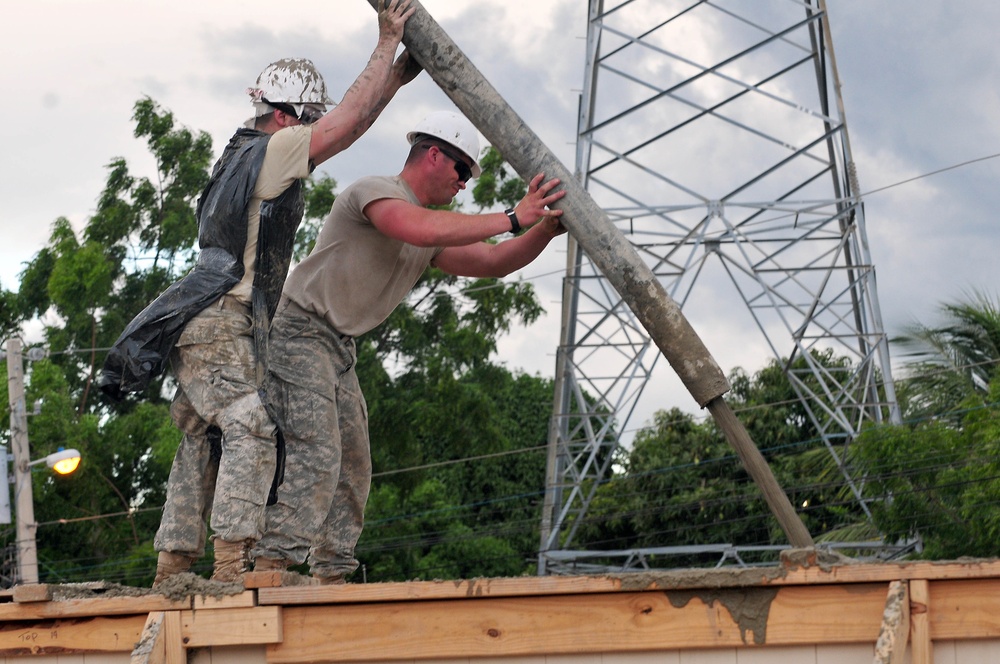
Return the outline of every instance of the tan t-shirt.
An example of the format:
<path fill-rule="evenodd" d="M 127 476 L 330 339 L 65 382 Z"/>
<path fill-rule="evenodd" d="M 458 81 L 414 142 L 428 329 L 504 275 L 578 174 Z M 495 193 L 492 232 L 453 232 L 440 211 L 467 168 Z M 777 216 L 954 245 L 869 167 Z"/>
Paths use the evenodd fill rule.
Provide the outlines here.
<path fill-rule="evenodd" d="M 248 233 L 243 259 L 245 271 L 243 278 L 228 292 L 246 303 L 250 302 L 252 284 L 254 279 L 260 217 L 261 202 L 275 198 L 285 191 L 297 179 L 304 179 L 310 175 L 309 162 L 309 148 L 312 130 L 311 126 L 298 125 L 281 129 L 273 134 L 269 140 L 253 194 L 248 205 Z"/>
<path fill-rule="evenodd" d="M 381 233 L 362 212 L 368 204 L 379 199 L 394 198 L 420 205 L 415 195 L 400 177 L 363 177 L 339 195 L 325 221 L 312 253 L 292 270 L 282 293 L 302 308 L 322 316 L 333 328 L 343 334 L 357 336 L 369 331 L 385 320 L 414 286 L 427 266 L 442 249 L 437 247 L 421 248 L 389 237 Z"/>

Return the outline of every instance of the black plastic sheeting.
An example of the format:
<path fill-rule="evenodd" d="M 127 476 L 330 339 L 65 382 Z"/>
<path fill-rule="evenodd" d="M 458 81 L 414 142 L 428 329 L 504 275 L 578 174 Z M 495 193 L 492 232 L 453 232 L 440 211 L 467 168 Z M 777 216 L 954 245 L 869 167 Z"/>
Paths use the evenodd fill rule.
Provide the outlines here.
<path fill-rule="evenodd" d="M 264 157 L 269 135 L 256 130 L 240 129 L 232 138 L 214 168 L 210 181 L 198 202 L 199 238 L 200 253 L 194 270 L 169 287 L 132 320 L 109 351 L 97 384 L 98 389 L 113 400 L 120 401 L 130 392 L 141 392 L 165 369 L 171 351 L 188 321 L 239 282 L 244 273 L 242 259 L 247 240 L 246 213 Z"/>
<path fill-rule="evenodd" d="M 149 305 L 128 325 L 107 355 L 97 386 L 105 395 L 120 402 L 128 392 L 142 392 L 165 368 L 170 354 L 187 322 L 239 282 L 240 278 L 233 269 L 233 258 L 218 248 L 201 251 L 197 267 L 183 278 L 169 287 Z"/>

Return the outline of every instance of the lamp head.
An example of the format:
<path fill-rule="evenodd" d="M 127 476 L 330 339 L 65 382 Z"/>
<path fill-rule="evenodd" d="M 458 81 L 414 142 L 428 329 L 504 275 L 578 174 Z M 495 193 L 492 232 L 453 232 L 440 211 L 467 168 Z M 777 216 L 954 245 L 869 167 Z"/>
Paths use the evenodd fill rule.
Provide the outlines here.
<path fill-rule="evenodd" d="M 75 449 L 69 449 L 67 450 L 60 450 L 45 457 L 46 466 L 51 468 L 57 473 L 63 475 L 69 474 L 75 471 L 79 465 L 81 458 L 80 452 Z"/>

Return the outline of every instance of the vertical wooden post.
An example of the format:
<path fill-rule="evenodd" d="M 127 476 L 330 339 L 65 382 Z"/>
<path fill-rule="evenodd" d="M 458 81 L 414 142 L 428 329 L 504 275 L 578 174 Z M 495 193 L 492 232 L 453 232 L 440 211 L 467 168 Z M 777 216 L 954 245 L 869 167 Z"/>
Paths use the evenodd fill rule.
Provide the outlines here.
<path fill-rule="evenodd" d="M 933 645 L 930 637 L 929 622 L 929 581 L 925 579 L 910 580 L 910 601 L 911 633 L 910 637 L 911 647 L 911 664 L 933 664 Z"/>

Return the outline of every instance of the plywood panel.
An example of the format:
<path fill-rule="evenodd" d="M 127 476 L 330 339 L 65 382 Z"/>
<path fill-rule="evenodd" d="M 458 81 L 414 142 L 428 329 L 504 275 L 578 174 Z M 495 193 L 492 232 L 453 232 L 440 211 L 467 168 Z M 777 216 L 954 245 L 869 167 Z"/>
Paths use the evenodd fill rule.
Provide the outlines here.
<path fill-rule="evenodd" d="M 637 653 L 616 653 L 606 654 L 602 656 L 601 664 L 680 664 L 680 653 L 675 651 L 665 652 Z M 573 664 L 573 656 L 549 657 L 546 664 Z"/>
<path fill-rule="evenodd" d="M 816 664 L 871 664 L 874 656 L 874 644 L 844 644 L 835 646 L 827 645 L 816 645 Z"/>
<path fill-rule="evenodd" d="M 766 643 L 775 645 L 798 644 L 875 643 L 879 634 L 887 589 L 887 584 L 854 584 L 837 586 L 804 587 L 798 586 L 782 588 L 771 609 L 767 624 Z"/>
<path fill-rule="evenodd" d="M 686 594 L 653 592 L 519 598 L 480 599 L 463 603 L 459 611 L 453 602 L 395 603 L 381 606 L 343 605 L 324 607 L 285 607 L 285 643 L 269 646 L 268 660 L 275 663 L 307 660 L 352 661 L 378 661 L 393 657 L 395 652 L 405 652 L 407 657 L 475 657 L 544 654 L 548 655 L 740 647 L 764 641 L 777 645 L 866 642 L 873 644 L 878 637 L 887 584 L 860 584 L 850 586 L 794 587 Z M 758 590 L 773 600 L 760 603 Z"/>
<path fill-rule="evenodd" d="M 55 653 L 66 651 L 121 652 L 130 653 L 141 635 L 146 619 L 146 615 L 130 616 L 79 618 L 28 623 L 10 622 L 0 623 L 0 656 Z"/>
<path fill-rule="evenodd" d="M 190 664 L 266 664 L 265 652 L 263 646 L 243 646 L 231 647 L 220 647 L 209 649 L 196 649 L 191 651 Z"/>
<path fill-rule="evenodd" d="M 934 581 L 929 584 L 928 596 L 928 605 L 930 638 L 934 641 L 956 639 L 1000 638 L 1000 579 Z"/>
<path fill-rule="evenodd" d="M 955 643 L 956 664 L 978 664 L 995 663 L 1000 662 L 1000 640 L 980 640 L 976 641 L 963 641 Z"/>
<path fill-rule="evenodd" d="M 736 651 L 732 649 L 722 649 L 724 650 L 696 651 L 684 651 L 680 652 L 680 664 L 737 664 Z"/>
<path fill-rule="evenodd" d="M 756 648 L 748 648 L 737 651 L 736 656 L 737 664 L 816 664 L 816 646 L 786 646 L 784 647 Z M 850 664 L 841 659 L 837 664 Z M 871 657 L 864 664 L 871 664 Z"/>

